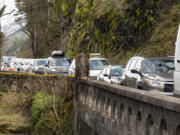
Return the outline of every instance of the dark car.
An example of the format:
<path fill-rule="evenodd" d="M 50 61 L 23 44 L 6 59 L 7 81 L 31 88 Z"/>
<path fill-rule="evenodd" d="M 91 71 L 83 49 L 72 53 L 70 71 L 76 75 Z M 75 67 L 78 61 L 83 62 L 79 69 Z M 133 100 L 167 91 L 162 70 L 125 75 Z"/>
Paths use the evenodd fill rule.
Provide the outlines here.
<path fill-rule="evenodd" d="M 174 71 L 174 58 L 172 57 L 139 57 L 135 56 L 137 57 L 133 57 L 129 60 L 127 65 L 123 73 L 122 80 L 122 85 L 139 89 L 153 91 L 159 91 L 165 93 L 172 93 L 174 89 L 173 73 Z"/>

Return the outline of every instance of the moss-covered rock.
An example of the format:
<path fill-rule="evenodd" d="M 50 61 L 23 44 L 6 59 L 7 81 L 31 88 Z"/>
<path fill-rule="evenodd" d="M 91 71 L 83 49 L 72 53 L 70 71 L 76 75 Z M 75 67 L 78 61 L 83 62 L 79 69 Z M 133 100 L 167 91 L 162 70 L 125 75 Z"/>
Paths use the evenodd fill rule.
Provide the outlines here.
<path fill-rule="evenodd" d="M 55 2 L 61 3 L 61 6 L 56 6 L 57 10 L 61 10 L 64 12 L 60 12 L 65 16 L 71 18 L 71 24 L 70 39 L 68 43 L 67 56 L 74 56 L 80 52 L 100 52 L 105 56 L 111 58 L 117 58 L 118 63 L 126 63 L 129 58 L 136 54 L 142 53 L 140 55 L 151 56 L 163 56 L 171 54 L 175 51 L 171 44 L 173 43 L 176 36 L 175 30 L 179 21 L 178 17 L 179 11 L 178 6 L 180 3 L 180 1 L 176 0 L 138 0 L 134 1 L 124 0 L 75 0 L 75 4 L 71 4 L 62 0 L 59 0 Z"/>

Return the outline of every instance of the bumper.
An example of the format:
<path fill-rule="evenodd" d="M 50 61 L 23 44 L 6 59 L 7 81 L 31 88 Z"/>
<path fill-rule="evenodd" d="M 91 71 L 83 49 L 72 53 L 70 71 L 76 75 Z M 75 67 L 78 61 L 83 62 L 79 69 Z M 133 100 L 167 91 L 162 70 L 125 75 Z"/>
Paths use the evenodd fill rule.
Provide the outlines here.
<path fill-rule="evenodd" d="M 164 88 L 154 87 L 147 86 L 147 90 L 150 91 L 157 91 L 165 93 L 173 93 L 174 89 L 174 85 L 172 84 L 166 84 L 165 83 Z"/>
<path fill-rule="evenodd" d="M 180 98 L 180 91 L 174 91 L 173 94 L 174 96 Z"/>
<path fill-rule="evenodd" d="M 68 72 L 62 72 L 54 71 L 50 71 L 49 74 L 64 75 L 69 75 Z"/>
<path fill-rule="evenodd" d="M 44 74 L 44 71 L 42 70 L 34 70 L 34 73 L 39 74 Z"/>

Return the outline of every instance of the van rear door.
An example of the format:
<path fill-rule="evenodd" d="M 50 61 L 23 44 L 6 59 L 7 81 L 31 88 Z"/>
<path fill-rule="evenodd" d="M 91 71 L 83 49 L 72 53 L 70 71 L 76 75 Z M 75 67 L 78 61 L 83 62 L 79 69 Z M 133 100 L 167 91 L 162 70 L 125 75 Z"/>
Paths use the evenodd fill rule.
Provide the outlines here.
<path fill-rule="evenodd" d="M 179 24 L 178 34 L 177 35 L 177 39 L 175 45 L 176 45 L 175 56 L 175 65 L 174 80 L 174 84 L 175 90 L 174 94 L 178 96 L 179 95 L 180 97 L 180 26 Z"/>

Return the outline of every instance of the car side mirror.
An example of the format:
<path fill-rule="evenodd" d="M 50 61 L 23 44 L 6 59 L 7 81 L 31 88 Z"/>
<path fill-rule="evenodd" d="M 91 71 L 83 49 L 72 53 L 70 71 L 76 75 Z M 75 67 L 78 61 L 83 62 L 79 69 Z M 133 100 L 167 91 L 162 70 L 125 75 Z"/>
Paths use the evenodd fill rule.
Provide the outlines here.
<path fill-rule="evenodd" d="M 132 68 L 131 73 L 133 73 L 141 75 L 142 74 L 138 71 L 134 69 L 133 70 Z"/>
<path fill-rule="evenodd" d="M 111 79 L 111 75 L 109 75 L 109 79 Z"/>
<path fill-rule="evenodd" d="M 102 74 L 106 77 L 108 77 L 108 75 L 106 74 Z"/>
<path fill-rule="evenodd" d="M 45 64 L 45 67 L 49 67 L 48 64 Z"/>

